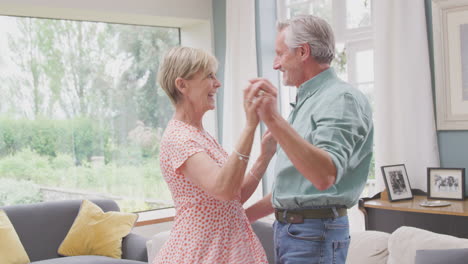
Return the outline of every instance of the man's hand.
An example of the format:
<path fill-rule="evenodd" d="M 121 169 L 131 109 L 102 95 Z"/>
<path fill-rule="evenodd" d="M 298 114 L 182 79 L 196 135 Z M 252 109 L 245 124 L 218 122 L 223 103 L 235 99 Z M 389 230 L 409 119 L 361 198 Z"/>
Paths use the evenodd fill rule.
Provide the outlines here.
<path fill-rule="evenodd" d="M 266 79 L 262 78 L 257 78 L 255 79 L 251 79 L 249 88 L 257 97 L 255 99 L 259 101 L 257 107 L 257 112 L 261 120 L 267 124 L 269 120 L 270 120 L 279 115 L 277 108 L 277 88 Z"/>

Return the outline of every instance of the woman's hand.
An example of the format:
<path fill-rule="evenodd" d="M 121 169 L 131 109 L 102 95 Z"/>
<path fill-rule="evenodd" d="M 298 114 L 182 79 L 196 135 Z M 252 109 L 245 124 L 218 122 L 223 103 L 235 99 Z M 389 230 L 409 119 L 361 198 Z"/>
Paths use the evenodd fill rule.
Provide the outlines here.
<path fill-rule="evenodd" d="M 256 128 L 260 120 L 257 113 L 257 109 L 259 102 L 257 93 L 255 89 L 250 85 L 244 89 L 244 108 L 246 115 L 247 127 Z"/>

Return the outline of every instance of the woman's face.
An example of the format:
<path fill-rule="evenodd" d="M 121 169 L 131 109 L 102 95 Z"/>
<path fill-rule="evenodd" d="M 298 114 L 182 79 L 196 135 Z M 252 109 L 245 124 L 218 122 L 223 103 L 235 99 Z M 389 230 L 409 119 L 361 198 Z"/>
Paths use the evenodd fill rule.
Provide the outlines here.
<path fill-rule="evenodd" d="M 215 109 L 215 101 L 216 94 L 218 89 L 221 85 L 214 72 L 209 72 L 201 71 L 196 74 L 190 79 L 186 81 L 187 86 L 186 97 L 191 104 L 195 109 L 192 110 L 199 112 L 204 112 Z"/>

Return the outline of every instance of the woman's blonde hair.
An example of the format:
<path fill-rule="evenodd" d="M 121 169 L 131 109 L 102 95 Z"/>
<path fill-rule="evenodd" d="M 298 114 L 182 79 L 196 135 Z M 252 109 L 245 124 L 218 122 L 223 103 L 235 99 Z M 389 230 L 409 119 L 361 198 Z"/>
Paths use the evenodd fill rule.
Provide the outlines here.
<path fill-rule="evenodd" d="M 178 103 L 181 98 L 181 93 L 177 88 L 175 82 L 178 77 L 186 79 L 192 78 L 196 73 L 201 72 L 205 73 L 216 72 L 218 66 L 218 62 L 214 56 L 203 50 L 189 47 L 174 47 L 166 53 L 161 64 L 160 65 L 158 73 L 158 81 L 163 90 L 164 90 L 174 105 Z"/>

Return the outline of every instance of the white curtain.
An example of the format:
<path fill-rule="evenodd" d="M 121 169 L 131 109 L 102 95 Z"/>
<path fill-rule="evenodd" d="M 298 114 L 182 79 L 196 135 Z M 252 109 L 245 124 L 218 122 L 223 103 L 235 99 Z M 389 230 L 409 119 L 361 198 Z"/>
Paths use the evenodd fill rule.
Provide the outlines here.
<path fill-rule="evenodd" d="M 430 67 L 424 1 L 420 0 L 416 1 L 401 0 L 381 1 L 373 1 L 375 9 L 375 55 L 375 114 L 376 176 L 380 189 L 384 188 L 380 166 L 404 163 L 406 167 L 411 187 L 426 191 L 427 187 L 426 167 L 439 167 L 439 159 L 431 83 Z"/>
<path fill-rule="evenodd" d="M 239 137 L 241 132 L 245 126 L 245 115 L 243 107 L 243 90 L 248 84 L 249 79 L 257 77 L 257 62 L 256 49 L 255 26 L 255 1 L 249 0 L 226 0 L 226 48 L 224 86 L 223 115 L 223 147 L 231 154 Z M 260 149 L 260 136 L 257 129 L 256 138 L 252 149 L 250 163 L 252 164 L 258 156 Z M 253 196 L 251 200 L 245 204 L 249 205 L 252 201 L 261 197 L 261 183 L 257 191 Z"/>
<path fill-rule="evenodd" d="M 226 48 L 225 65 L 224 88 L 223 115 L 223 145 L 228 151 L 232 150 L 245 124 L 245 116 L 243 108 L 243 90 L 248 84 L 248 80 L 257 76 L 257 67 L 255 37 L 255 2 L 250 0 L 227 0 L 226 5 Z"/>

